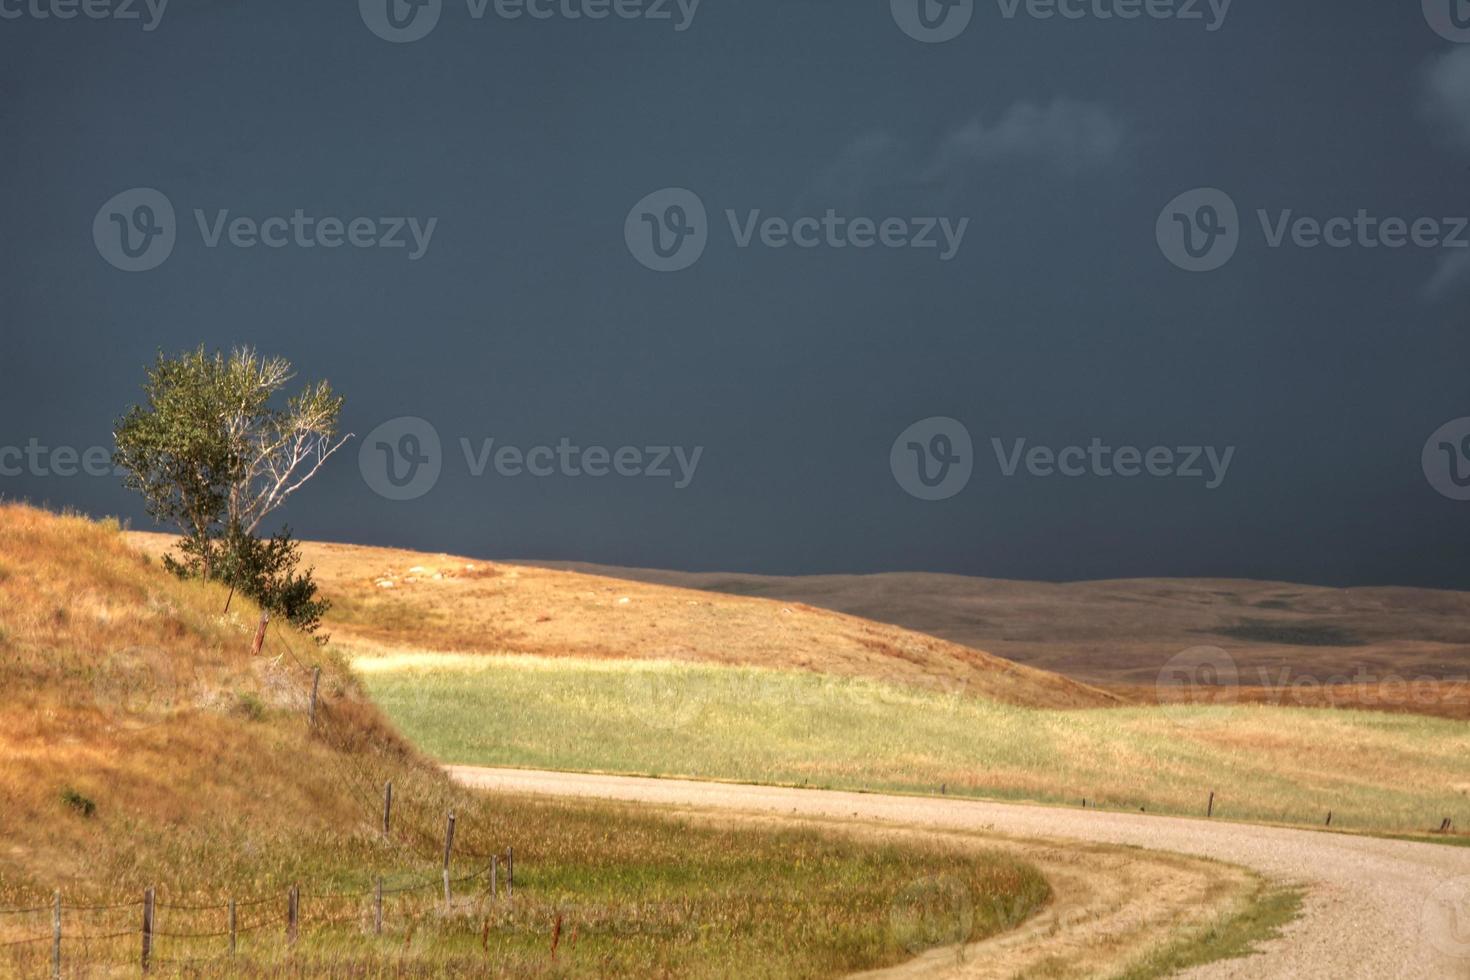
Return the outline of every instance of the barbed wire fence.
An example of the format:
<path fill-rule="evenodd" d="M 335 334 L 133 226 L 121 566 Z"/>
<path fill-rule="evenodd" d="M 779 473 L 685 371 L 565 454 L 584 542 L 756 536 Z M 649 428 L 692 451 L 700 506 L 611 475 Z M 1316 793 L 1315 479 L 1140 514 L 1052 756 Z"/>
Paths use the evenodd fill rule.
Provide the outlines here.
<path fill-rule="evenodd" d="M 456 909 L 456 891 L 462 900 L 471 884 L 484 882 L 479 898 L 510 902 L 513 896 L 508 876 L 502 889 L 490 867 L 456 877 L 443 874 L 390 885 L 386 876 L 378 876 L 371 888 L 346 891 L 324 888 L 305 891 L 298 883 L 279 893 L 201 904 L 159 901 L 152 887 L 136 900 L 98 905 L 66 903 L 58 889 L 50 904 L 0 909 L 0 918 L 30 920 L 33 929 L 49 918 L 49 929 L 19 938 L 0 940 L 0 951 L 9 956 L 28 947 L 40 947 L 28 959 L 39 964 L 46 943 L 50 945 L 51 976 L 60 978 L 64 963 L 99 963 L 105 958 L 96 954 L 98 944 L 110 943 L 108 960 L 122 957 L 122 940 L 133 939 L 139 967 L 146 974 L 156 967 L 217 961 L 237 955 L 242 939 L 274 927 L 287 947 L 294 947 L 307 927 L 319 930 L 334 926 L 358 925 L 360 934 L 382 936 L 387 924 L 414 921 L 441 908 L 447 915 Z M 211 941 L 213 949 L 199 949 L 201 944 Z"/>
<path fill-rule="evenodd" d="M 17 956 L 40 965 L 50 944 L 50 976 L 60 978 L 65 964 L 102 962 L 93 953 L 104 943 L 115 960 L 125 939 L 135 940 L 136 962 L 144 974 L 156 967 L 197 965 L 235 957 L 245 939 L 275 928 L 288 948 L 296 946 L 306 926 L 319 930 L 357 923 L 361 934 L 379 936 L 395 921 L 413 922 L 438 909 L 449 915 L 473 883 L 484 883 L 478 898 L 512 902 L 515 888 L 514 847 L 483 854 L 455 846 L 456 813 L 446 813 L 442 868 L 437 876 L 407 878 L 390 884 L 388 876 L 376 875 L 372 887 L 348 891 L 322 887 L 305 890 L 296 882 L 285 891 L 202 904 L 158 901 L 154 886 L 133 900 L 87 904 L 69 903 L 57 889 L 50 903 L 0 909 L 0 955 L 14 961 Z M 320 760 L 333 784 L 362 809 L 369 824 L 376 827 L 393 855 L 421 860 L 425 844 L 438 848 L 437 835 L 411 820 L 393 820 L 393 781 L 379 779 L 350 751 L 328 753 Z M 305 705 L 306 724 L 330 743 L 351 745 L 350 733 L 320 694 L 321 664 L 305 662 L 290 644 L 281 628 L 263 612 L 252 648 L 252 656 L 271 652 L 264 647 L 268 625 L 275 625 L 276 663 L 289 660 L 301 674 L 281 673 Z M 477 870 L 454 878 L 450 872 L 455 856 L 481 863 Z M 22 921 L 36 932 L 10 939 Z M 205 942 L 214 944 L 212 952 L 196 948 Z M 429 902 L 422 901 L 423 893 L 435 893 Z"/>

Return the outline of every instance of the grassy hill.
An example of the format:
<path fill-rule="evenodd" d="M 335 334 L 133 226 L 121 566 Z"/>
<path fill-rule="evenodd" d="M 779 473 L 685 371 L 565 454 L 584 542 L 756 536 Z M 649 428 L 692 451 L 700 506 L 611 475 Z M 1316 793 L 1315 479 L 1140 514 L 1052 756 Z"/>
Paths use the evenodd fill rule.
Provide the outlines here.
<path fill-rule="evenodd" d="M 449 652 L 496 652 L 558 657 L 634 659 L 808 670 L 826 675 L 860 677 L 965 694 L 1031 707 L 1087 707 L 1119 703 L 1119 698 L 1080 683 L 925 634 L 800 603 L 715 594 L 555 570 L 380 548 L 309 542 L 303 545 L 304 562 L 314 566 L 321 588 L 335 603 L 327 621 L 334 636 L 359 648 L 375 646 Z M 130 540 L 157 555 L 173 542 L 164 535 L 132 534 Z"/>
<path fill-rule="evenodd" d="M 67 975 L 137 963 L 141 895 L 157 887 L 159 974 L 404 976 L 473 973 L 728 976 L 755 961 L 782 975 L 830 976 L 901 961 L 914 952 L 892 928 L 896 902 L 918 881 L 945 874 L 963 882 L 975 899 L 974 939 L 1006 927 L 1047 899 L 1047 885 L 1032 868 L 1009 859 L 944 845 L 868 845 L 809 832 L 738 830 L 655 818 L 621 807 L 481 796 L 457 788 L 405 743 L 366 697 L 334 648 L 319 648 L 302 636 L 272 629 L 263 656 L 250 655 L 257 611 L 218 587 L 177 581 L 127 543 L 116 527 L 6 504 L 0 507 L 0 924 L 0 975 L 41 975 L 49 964 L 52 889 L 62 891 Z M 510 846 L 516 853 L 516 897 L 491 899 L 486 893 L 487 864 Z M 448 812 L 457 814 L 453 904 L 445 909 L 438 876 Z M 286 891 L 301 885 L 302 935 L 293 950 L 283 940 Z M 226 901 L 241 902 L 239 956 L 225 959 Z M 372 934 L 372 892 L 380 876 L 388 886 L 383 937 Z M 380 833 L 380 793 L 386 780 L 394 784 L 393 832 Z M 311 671 L 322 669 L 317 724 L 309 725 L 306 710 Z"/>
<path fill-rule="evenodd" d="M 1330 810 L 1334 827 L 1422 833 L 1449 817 L 1461 828 L 1470 822 L 1470 782 L 1463 761 L 1470 752 L 1470 729 L 1451 720 L 1221 703 L 1128 706 L 1087 686 L 934 638 L 788 600 L 698 591 L 556 570 L 372 548 L 315 544 L 305 550 L 335 603 L 328 625 L 371 692 L 416 744 L 444 762 L 710 777 L 763 782 L 971 795 L 1195 815 L 1216 791 L 1218 816 L 1321 826 Z M 1069 607 L 1056 598 L 1036 611 L 1033 586 L 1022 584 L 985 600 L 1016 627 L 1080 642 L 1092 609 L 1101 636 L 1144 630 L 1145 612 L 1120 613 L 1124 597 Z M 1162 632 L 1206 622 L 1218 603 L 1200 583 L 1183 583 L 1174 620 L 1159 613 Z M 133 536 L 157 550 L 165 539 Z"/>

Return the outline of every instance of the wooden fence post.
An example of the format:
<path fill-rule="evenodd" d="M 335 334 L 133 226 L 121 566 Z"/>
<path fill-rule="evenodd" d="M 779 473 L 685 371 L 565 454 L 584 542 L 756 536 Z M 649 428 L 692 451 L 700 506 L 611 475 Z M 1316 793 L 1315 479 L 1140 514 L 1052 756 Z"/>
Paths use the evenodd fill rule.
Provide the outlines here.
<path fill-rule="evenodd" d="M 1327 814 L 1325 826 L 1330 828 L 1333 816 L 1333 811 L 1329 810 L 1328 814 Z"/>
<path fill-rule="evenodd" d="M 451 907 L 451 885 L 449 868 L 445 868 L 442 872 L 445 912 L 448 913 Z"/>
<path fill-rule="evenodd" d="M 393 792 L 391 779 L 385 783 L 384 794 L 382 827 L 382 831 L 385 837 L 389 836 L 391 824 L 391 816 Z"/>
<path fill-rule="evenodd" d="M 1207 810 L 1207 818 L 1212 818 L 1213 812 L 1213 806 L 1215 798 L 1215 792 L 1211 791 L 1209 795 L 1209 800 Z"/>
<path fill-rule="evenodd" d="M 269 620 L 269 612 L 262 611 L 252 647 L 252 656 L 258 656 L 262 649 L 265 640 L 267 627 Z"/>
<path fill-rule="evenodd" d="M 287 927 L 287 934 L 288 944 L 294 946 L 298 937 L 299 909 L 299 885 L 293 885 L 288 892 Z"/>
<path fill-rule="evenodd" d="M 53 902 L 53 939 L 52 962 L 52 975 L 55 980 L 60 980 L 61 974 L 62 913 L 61 893 L 59 889 L 54 891 Z"/>
<path fill-rule="evenodd" d="M 229 942 L 228 952 L 231 957 L 235 956 L 237 944 L 237 907 L 236 902 L 232 897 L 228 903 L 228 920 Z"/>
<path fill-rule="evenodd" d="M 451 860 L 451 854 L 455 829 L 456 817 L 452 811 L 448 814 L 447 821 L 444 850 L 443 867 L 446 871 L 450 868 Z"/>
<path fill-rule="evenodd" d="M 141 964 L 143 973 L 149 973 L 151 969 L 151 961 L 154 920 L 154 889 L 150 887 L 144 891 L 143 910 Z"/>
<path fill-rule="evenodd" d="M 375 919 L 374 923 L 375 931 L 375 935 L 382 935 L 383 913 L 383 879 L 380 875 L 376 880 L 375 893 Z"/>
<path fill-rule="evenodd" d="M 308 719 L 311 726 L 315 728 L 318 699 L 319 684 L 321 675 L 321 670 L 320 666 L 315 666 L 313 674 L 313 678 L 310 699 Z"/>

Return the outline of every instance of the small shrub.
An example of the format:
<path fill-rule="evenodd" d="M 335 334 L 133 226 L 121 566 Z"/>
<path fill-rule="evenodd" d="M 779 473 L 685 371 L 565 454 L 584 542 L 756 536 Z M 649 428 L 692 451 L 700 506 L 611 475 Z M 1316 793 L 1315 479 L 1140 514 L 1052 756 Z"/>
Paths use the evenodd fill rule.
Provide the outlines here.
<path fill-rule="evenodd" d="M 236 703 L 234 707 L 234 714 L 253 722 L 264 720 L 266 712 L 266 707 L 259 697 L 249 692 L 242 692 L 236 694 Z"/>
<path fill-rule="evenodd" d="M 85 818 L 90 818 L 96 814 L 96 803 L 72 787 L 68 786 L 60 792 L 60 798 L 62 802 Z"/>

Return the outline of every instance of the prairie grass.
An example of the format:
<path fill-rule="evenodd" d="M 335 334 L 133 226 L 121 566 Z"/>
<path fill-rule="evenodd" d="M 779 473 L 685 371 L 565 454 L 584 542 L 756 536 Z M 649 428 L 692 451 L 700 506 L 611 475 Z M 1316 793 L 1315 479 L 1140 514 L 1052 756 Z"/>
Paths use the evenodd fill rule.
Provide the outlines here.
<path fill-rule="evenodd" d="M 1048 707 L 1087 707 L 1120 703 L 1118 697 L 1055 674 L 1046 673 L 935 637 L 802 604 L 706 593 L 525 566 L 334 543 L 305 542 L 302 555 L 333 605 L 326 626 L 336 638 L 395 647 L 406 644 L 444 651 L 471 653 L 488 651 L 587 658 L 671 660 L 807 670 L 817 673 L 869 677 L 1014 703 Z M 131 534 L 128 539 L 148 553 L 161 554 L 173 543 L 161 535 Z"/>
<path fill-rule="evenodd" d="M 1303 889 L 1258 883 L 1254 892 L 1242 900 L 1236 907 L 1198 932 L 1182 934 L 1111 980 L 1155 980 L 1176 975 L 1192 967 L 1220 960 L 1238 958 L 1248 955 L 1263 943 L 1280 936 L 1282 929 L 1299 915 L 1304 895 Z"/>
<path fill-rule="evenodd" d="M 1459 827 L 1470 822 L 1470 730 L 1462 723 L 1418 716 L 1254 706 L 1157 706 L 1079 710 L 1034 709 L 848 677 L 680 663 L 404 653 L 355 659 L 356 671 L 377 702 L 417 745 L 446 763 L 695 777 L 863 790 L 932 793 L 1047 802 L 1202 816 L 1212 790 L 1218 818 L 1321 826 L 1330 809 L 1334 828 L 1421 833 L 1451 816 Z"/>
<path fill-rule="evenodd" d="M 139 949 L 139 899 L 149 886 L 158 893 L 157 975 L 394 977 L 505 974 L 533 976 L 828 976 L 900 962 L 916 951 L 901 927 L 916 882 L 956 881 L 974 903 L 967 938 L 978 939 L 1013 924 L 1048 899 L 1048 885 L 1033 868 L 1002 855 L 938 844 L 882 844 L 811 832 L 701 826 L 624 807 L 477 794 L 454 786 L 382 717 L 336 651 L 272 629 L 264 656 L 249 655 L 258 610 L 218 588 L 175 580 L 127 545 L 116 528 L 18 506 L 0 507 L 0 909 L 37 909 L 0 915 L 0 976 L 47 975 L 53 888 L 64 896 L 63 960 L 66 976 L 134 975 Z M 484 896 L 486 863 L 509 847 L 515 852 L 515 899 Z M 437 884 L 447 813 L 457 814 L 452 875 L 464 880 L 447 910 Z M 291 884 L 302 888 L 301 941 L 288 950 L 281 920 Z M 380 876 L 389 887 L 419 886 L 386 900 L 384 936 L 369 929 L 372 888 Z M 241 900 L 239 956 L 225 960 L 225 901 Z M 305 720 L 307 678 L 313 666 L 323 669 L 317 726 Z M 382 786 L 394 786 L 393 833 L 380 833 Z"/>

